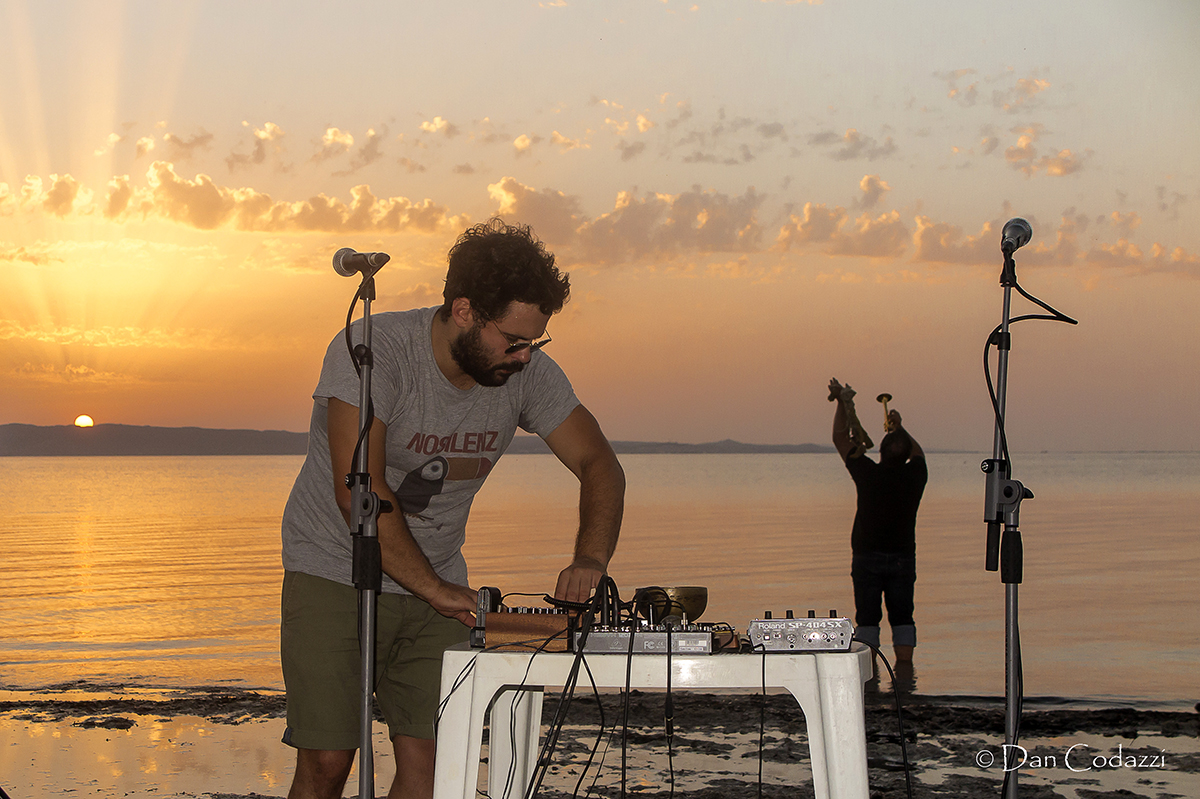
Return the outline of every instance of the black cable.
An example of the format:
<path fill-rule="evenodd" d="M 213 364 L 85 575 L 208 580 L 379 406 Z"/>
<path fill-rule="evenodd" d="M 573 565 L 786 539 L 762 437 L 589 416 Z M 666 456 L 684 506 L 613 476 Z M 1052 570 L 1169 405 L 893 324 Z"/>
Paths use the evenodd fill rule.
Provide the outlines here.
<path fill-rule="evenodd" d="M 878 647 L 856 636 L 852 639 L 869 647 L 883 662 L 891 679 L 893 688 L 893 695 L 898 723 L 898 730 L 906 783 L 907 796 L 912 799 L 911 767 L 909 763 L 906 738 L 900 701 L 900 691 L 891 665 Z"/>
<path fill-rule="evenodd" d="M 525 798 L 529 799 L 537 793 L 548 770 L 551 757 L 557 744 L 577 684 L 579 668 L 583 662 L 587 633 L 594 619 L 595 608 L 602 602 L 608 583 L 612 583 L 614 592 L 616 587 L 611 578 L 606 574 L 601 580 L 593 597 L 591 607 L 585 615 L 580 639 L 576 644 L 576 652 L 553 717 L 547 732 L 547 738 L 540 751 L 537 770 L 526 791 Z M 591 673 L 588 668 L 589 678 Z"/>
<path fill-rule="evenodd" d="M 1019 742 L 1021 721 L 1023 709 L 1023 669 L 1021 653 L 1019 623 L 1014 619 L 1014 634 L 1016 651 L 1015 656 L 1015 665 L 1017 673 L 1017 694 L 1016 698 L 1017 710 L 1013 734 L 1012 745 L 1016 746 Z M 1001 798 L 1006 795 L 1010 779 L 1015 770 L 1007 768 L 1006 758 L 1008 749 L 1004 749 L 1005 754 L 1002 758 L 1002 766 L 1006 769 L 1001 789 Z"/>
<path fill-rule="evenodd" d="M 985 342 L 984 357 L 984 374 L 1001 442 L 1001 447 L 1004 460 L 1009 464 L 1009 474 L 1005 475 L 1006 480 L 1011 474 L 1011 459 L 1006 436 L 1005 423 L 994 388 L 990 372 L 989 350 L 992 345 L 998 343 L 998 336 L 1003 328 L 1003 324 L 996 326 Z M 1028 320 L 1058 321 L 1074 325 L 1078 324 L 1078 321 L 1066 315 L 1025 291 L 1014 279 L 1012 285 L 1023 297 L 1049 312 L 1050 315 L 1040 314 L 1027 314 L 1009 320 L 1009 325 Z"/>
<path fill-rule="evenodd" d="M 666 677 L 664 709 L 664 728 L 666 733 L 669 777 L 669 799 L 674 799 L 675 789 L 675 781 L 673 765 L 674 708 L 671 680 L 672 668 L 672 625 L 668 624 L 666 628 Z"/>
<path fill-rule="evenodd" d="M 626 667 L 626 676 L 623 701 L 621 760 L 620 783 L 620 799 L 626 798 L 628 721 L 630 701 L 632 661 L 636 634 L 636 619 L 631 621 Z"/>
<path fill-rule="evenodd" d="M 762 649 L 760 706 L 760 722 L 758 754 L 758 765 L 757 798 L 761 799 L 763 787 L 763 749 L 765 733 L 766 678 L 766 661 L 767 651 L 764 645 L 759 644 Z"/>

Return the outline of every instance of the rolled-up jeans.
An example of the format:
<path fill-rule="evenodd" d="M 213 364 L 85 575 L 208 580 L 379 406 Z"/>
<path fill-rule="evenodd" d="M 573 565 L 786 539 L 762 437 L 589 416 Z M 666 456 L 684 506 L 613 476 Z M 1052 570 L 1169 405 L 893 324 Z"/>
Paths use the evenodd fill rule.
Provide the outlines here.
<path fill-rule="evenodd" d="M 889 623 L 892 629 L 892 646 L 916 646 L 914 613 L 915 554 L 892 553 L 868 551 L 854 553 L 852 559 L 852 573 L 856 610 L 856 635 L 878 647 L 879 629 L 885 603 Z"/>

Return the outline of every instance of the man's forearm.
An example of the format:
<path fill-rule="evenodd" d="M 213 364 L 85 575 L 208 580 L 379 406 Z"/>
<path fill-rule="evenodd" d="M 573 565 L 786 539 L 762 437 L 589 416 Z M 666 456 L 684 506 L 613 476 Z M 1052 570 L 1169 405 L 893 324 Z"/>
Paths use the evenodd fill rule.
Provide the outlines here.
<path fill-rule="evenodd" d="M 600 459 L 584 467 L 580 476 L 580 526 L 575 540 L 574 558 L 577 563 L 588 562 L 597 564 L 601 570 L 605 570 L 615 550 L 622 520 L 625 485 L 624 473 L 615 456 Z"/>

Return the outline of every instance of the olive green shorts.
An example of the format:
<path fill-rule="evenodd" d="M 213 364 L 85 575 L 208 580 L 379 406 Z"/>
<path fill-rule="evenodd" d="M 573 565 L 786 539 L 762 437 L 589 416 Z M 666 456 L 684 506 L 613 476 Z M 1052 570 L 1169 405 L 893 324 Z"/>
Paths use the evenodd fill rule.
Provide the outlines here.
<path fill-rule="evenodd" d="M 287 696 L 287 728 L 282 742 L 298 748 L 329 750 L 357 749 L 360 741 L 361 669 L 357 588 L 290 570 L 284 575 L 281 609 L 281 660 Z M 425 602 L 411 595 L 380 594 L 377 598 L 375 696 L 388 725 L 390 738 L 400 734 L 432 740 L 439 696 L 442 654 L 447 647 L 467 640 L 470 629 L 458 621 L 440 615 Z"/>

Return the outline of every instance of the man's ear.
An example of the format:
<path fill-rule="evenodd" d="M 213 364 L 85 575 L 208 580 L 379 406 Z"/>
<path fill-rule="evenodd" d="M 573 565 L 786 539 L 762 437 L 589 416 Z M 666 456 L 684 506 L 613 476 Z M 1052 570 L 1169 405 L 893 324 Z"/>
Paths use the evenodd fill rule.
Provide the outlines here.
<path fill-rule="evenodd" d="M 451 311 L 451 318 L 458 327 L 462 330 L 469 330 L 475 326 L 479 320 L 468 298 L 464 297 L 459 297 L 452 300 Z"/>

